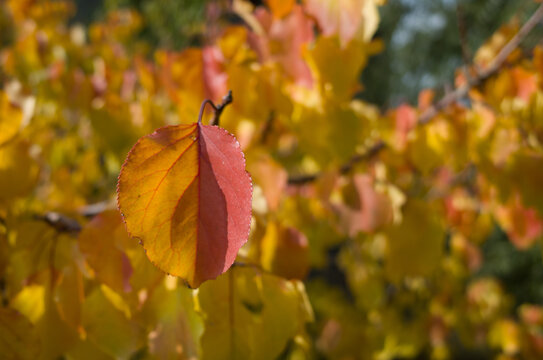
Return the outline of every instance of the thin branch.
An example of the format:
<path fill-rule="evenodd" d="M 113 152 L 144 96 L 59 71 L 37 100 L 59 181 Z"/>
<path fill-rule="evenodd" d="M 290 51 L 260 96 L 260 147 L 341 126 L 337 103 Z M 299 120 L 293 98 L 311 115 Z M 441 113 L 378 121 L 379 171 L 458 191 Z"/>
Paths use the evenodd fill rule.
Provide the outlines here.
<path fill-rule="evenodd" d="M 198 123 L 200 123 L 201 124 L 204 111 L 207 104 L 209 104 L 213 108 L 215 112 L 217 111 L 217 107 L 214 104 L 210 99 L 205 99 L 202 103 L 200 109 L 198 119 Z"/>
<path fill-rule="evenodd" d="M 35 215 L 35 218 L 45 222 L 58 232 L 76 234 L 80 232 L 82 228 L 78 221 L 57 212 L 48 212 L 43 215 Z M 203 101 L 199 113 L 198 122 L 201 123 L 205 108 L 205 106 L 209 104 L 214 110 L 214 116 L 210 124 L 215 125 L 219 124 L 220 117 L 224 109 L 227 105 L 231 104 L 233 100 L 232 91 L 230 90 L 227 95 L 224 96 L 221 103 L 217 107 L 211 100 L 207 99 Z M 82 216 L 89 217 L 94 216 L 109 208 L 110 206 L 109 202 L 101 202 L 94 204 L 88 205 L 79 210 Z"/>
<path fill-rule="evenodd" d="M 83 216 L 88 218 L 93 217 L 107 210 L 116 208 L 116 205 L 111 201 L 102 201 L 95 203 L 86 205 L 78 209 L 78 213 Z"/>
<path fill-rule="evenodd" d="M 210 125 L 214 125 L 219 126 L 219 123 L 220 117 L 225 107 L 233 102 L 232 90 L 229 90 L 227 94 L 223 98 L 221 104 L 217 105 L 215 109 L 215 113 L 213 119 L 210 123 Z"/>
<path fill-rule="evenodd" d="M 356 164 L 365 161 L 370 160 L 378 154 L 382 150 L 387 146 L 383 141 L 379 140 L 372 146 L 363 153 L 352 156 L 350 160 L 344 164 L 338 169 L 341 174 L 345 174 L 349 173 Z M 288 184 L 293 185 L 301 185 L 312 182 L 318 179 L 322 175 L 321 171 L 316 173 L 296 176 L 292 176 L 288 178 Z"/>
<path fill-rule="evenodd" d="M 431 121 L 438 113 L 452 104 L 464 98 L 473 87 L 476 87 L 499 71 L 506 61 L 508 56 L 515 50 L 524 39 L 543 18 L 543 3 L 538 8 L 509 42 L 505 45 L 494 59 L 489 67 L 481 71 L 473 78 L 469 78 L 466 84 L 447 94 L 436 103 L 423 112 L 419 117 L 417 121 L 417 125 L 424 125 Z M 339 168 L 340 173 L 345 174 L 349 172 L 357 163 L 371 159 L 387 146 L 384 141 L 380 140 L 364 153 L 355 155 L 345 164 Z M 302 185 L 316 180 L 323 174 L 314 172 L 313 174 L 294 176 L 289 177 L 288 183 L 292 185 Z"/>
<path fill-rule="evenodd" d="M 38 220 L 44 221 L 58 232 L 76 234 L 80 232 L 82 227 L 76 220 L 66 216 L 57 212 L 48 212 L 43 215 L 37 215 L 34 217 Z"/>
<path fill-rule="evenodd" d="M 219 124 L 220 117 L 225 107 L 233 102 L 232 90 L 229 90 L 227 94 L 223 98 L 221 104 L 215 105 L 210 99 L 206 99 L 202 102 L 198 118 L 198 123 L 201 123 L 206 104 L 209 104 L 213 108 L 214 112 L 214 118 L 210 121 L 210 125 L 214 125 L 218 126 Z"/>
<path fill-rule="evenodd" d="M 272 132 L 273 124 L 275 117 L 275 111 L 273 110 L 269 113 L 268 117 L 265 122 L 261 132 L 260 141 L 261 144 L 266 144 L 267 141 L 271 132 Z"/>
<path fill-rule="evenodd" d="M 458 101 L 466 96 L 471 88 L 477 86 L 497 72 L 505 62 L 507 58 L 519 45 L 522 41 L 543 18 L 543 5 L 542 3 L 530 18 L 510 41 L 505 45 L 494 59 L 489 67 L 480 71 L 477 77 L 468 80 L 467 84 L 463 85 L 452 92 L 444 96 L 441 100 L 421 114 L 418 120 L 419 125 L 426 124 L 442 110 L 453 103 Z"/>

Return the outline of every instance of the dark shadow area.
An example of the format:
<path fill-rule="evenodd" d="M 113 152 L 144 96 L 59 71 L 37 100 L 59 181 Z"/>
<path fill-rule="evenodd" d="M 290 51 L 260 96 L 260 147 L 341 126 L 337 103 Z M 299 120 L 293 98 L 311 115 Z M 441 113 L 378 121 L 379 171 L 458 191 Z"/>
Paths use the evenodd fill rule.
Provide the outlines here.
<path fill-rule="evenodd" d="M 483 266 L 476 275 L 477 277 L 486 276 L 491 276 L 499 279 L 506 291 L 514 297 L 515 301 L 515 308 L 524 303 L 537 304 L 543 304 L 543 268 L 542 251 L 541 246 L 537 244 L 526 250 L 518 250 L 510 241 L 505 233 L 496 225 L 493 232 L 482 246 L 482 250 L 484 257 Z"/>

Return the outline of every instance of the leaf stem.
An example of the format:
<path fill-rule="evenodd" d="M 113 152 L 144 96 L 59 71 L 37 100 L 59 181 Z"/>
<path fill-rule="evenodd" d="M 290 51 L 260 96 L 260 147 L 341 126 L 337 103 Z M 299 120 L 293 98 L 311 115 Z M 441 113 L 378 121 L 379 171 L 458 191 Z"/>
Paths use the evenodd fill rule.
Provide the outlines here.
<path fill-rule="evenodd" d="M 209 99 L 206 99 L 202 102 L 198 118 L 198 123 L 200 123 L 201 124 L 204 111 L 206 105 L 209 104 L 210 104 L 215 111 L 216 112 L 217 112 L 217 108 L 213 102 Z"/>
<path fill-rule="evenodd" d="M 210 104 L 213 109 L 215 113 L 210 125 L 214 125 L 218 126 L 219 124 L 220 117 L 225 107 L 233 102 L 232 90 L 229 90 L 227 94 L 223 97 L 222 101 L 218 106 L 213 103 L 210 99 L 205 99 L 202 103 L 198 119 L 198 123 L 202 124 L 201 123 L 206 104 Z"/>
<path fill-rule="evenodd" d="M 225 107 L 233 102 L 232 90 L 229 90 L 227 94 L 222 98 L 222 102 L 215 109 L 215 115 L 212 122 L 211 121 L 211 125 L 214 125 L 219 126 L 219 120 L 222 113 Z"/>

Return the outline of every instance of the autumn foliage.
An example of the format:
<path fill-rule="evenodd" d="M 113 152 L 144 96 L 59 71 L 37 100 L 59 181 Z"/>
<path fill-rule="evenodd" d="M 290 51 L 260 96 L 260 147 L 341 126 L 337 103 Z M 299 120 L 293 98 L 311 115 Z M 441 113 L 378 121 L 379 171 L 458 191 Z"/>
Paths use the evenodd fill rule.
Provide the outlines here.
<path fill-rule="evenodd" d="M 226 271 L 233 263 L 241 246 L 245 244 L 248 238 L 251 216 L 251 201 L 252 187 L 251 180 L 245 169 L 245 160 L 238 143 L 233 136 L 217 126 L 203 125 L 199 122 L 191 125 L 181 125 L 162 128 L 138 141 L 129 154 L 119 176 L 118 204 L 130 235 L 140 239 L 149 259 L 160 269 L 172 275 L 180 277 L 193 287 L 198 287 L 203 281 L 215 278 Z"/>
<path fill-rule="evenodd" d="M 417 106 L 406 104 L 383 111 L 356 96 L 364 89 L 358 79 L 368 60 L 386 45 L 374 36 L 378 26 L 380 0 L 269 0 L 256 7 L 243 0 L 232 1 L 227 11 L 233 23 L 214 24 L 203 47 L 175 51 L 153 48 L 137 36 L 143 20 L 134 10 L 117 11 L 87 28 L 69 22 L 75 7 L 70 1 L 9 0 L 0 3 L 0 30 L 11 35 L 0 51 L 0 359 L 337 359 L 462 358 L 537 359 L 543 357 L 543 307 L 508 289 L 502 278 L 484 271 L 491 239 L 506 239 L 520 254 L 540 247 L 543 223 L 543 48 L 502 52 L 519 31 L 519 22 L 504 25 L 476 54 L 470 68 L 459 70 L 453 84 L 459 95 L 436 107 L 439 98 L 431 89 L 421 92 Z M 209 124 L 214 111 L 208 110 L 199 122 L 199 109 L 205 98 L 218 104 L 230 89 L 235 99 L 220 116 L 220 127 Z"/>

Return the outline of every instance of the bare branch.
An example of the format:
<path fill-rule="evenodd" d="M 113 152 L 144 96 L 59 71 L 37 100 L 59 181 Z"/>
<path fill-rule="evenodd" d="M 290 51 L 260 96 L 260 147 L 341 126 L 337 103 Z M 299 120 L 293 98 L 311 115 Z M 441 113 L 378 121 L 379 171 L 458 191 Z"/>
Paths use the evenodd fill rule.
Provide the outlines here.
<path fill-rule="evenodd" d="M 524 39 L 543 18 L 543 3 L 538 8 L 527 21 L 513 38 L 505 45 L 494 59 L 489 67 L 479 72 L 476 77 L 468 78 L 467 84 L 447 94 L 436 103 L 423 112 L 418 118 L 417 125 L 424 125 L 431 121 L 439 112 L 456 102 L 465 97 L 472 88 L 479 85 L 499 71 L 504 64 L 508 57 L 519 45 Z M 345 164 L 339 168 L 340 174 L 345 174 L 351 171 L 355 164 L 371 159 L 386 147 L 385 141 L 380 140 L 364 153 L 355 155 Z M 305 175 L 293 176 L 289 177 L 288 183 L 292 185 L 302 185 L 314 181 L 321 176 L 321 173 L 314 173 Z"/>
<path fill-rule="evenodd" d="M 497 72 L 505 62 L 507 58 L 519 45 L 522 41 L 543 18 L 543 5 L 542 3 L 530 18 L 513 38 L 505 45 L 494 59 L 489 67 L 480 71 L 477 77 L 468 80 L 467 84 L 458 88 L 454 91 L 444 96 L 441 100 L 425 111 L 421 115 L 418 120 L 418 124 L 421 125 L 428 123 L 434 117 L 443 109 L 465 97 L 471 88 L 477 86 Z"/>
<path fill-rule="evenodd" d="M 86 205 L 78 209 L 78 213 L 86 217 L 93 217 L 107 210 L 114 209 L 116 208 L 116 204 L 111 201 L 102 201 L 95 203 Z"/>
<path fill-rule="evenodd" d="M 232 90 L 229 90 L 227 94 L 223 98 L 221 104 L 215 107 L 215 113 L 213 119 L 210 123 L 210 125 L 214 125 L 219 126 L 219 123 L 220 117 L 225 107 L 233 102 Z"/>
<path fill-rule="evenodd" d="M 45 222 L 59 232 L 69 233 L 76 234 L 81 231 L 81 226 L 76 220 L 66 216 L 57 212 L 48 212 L 43 215 L 36 215 L 35 218 Z"/>
<path fill-rule="evenodd" d="M 226 106 L 232 103 L 233 99 L 231 90 L 229 90 L 227 94 L 223 98 L 221 104 L 215 105 L 210 99 L 206 99 L 202 102 L 198 118 L 198 123 L 201 123 L 205 107 L 208 104 L 213 108 L 214 112 L 214 118 L 210 121 L 210 125 L 214 125 L 218 126 L 219 124 L 220 117 L 223 111 Z"/>
<path fill-rule="evenodd" d="M 373 158 L 382 150 L 387 146 L 383 141 L 379 140 L 372 146 L 363 153 L 352 156 L 351 159 L 339 168 L 339 172 L 342 174 L 348 174 L 356 164 L 365 161 L 367 161 Z M 292 176 L 288 178 L 288 184 L 293 185 L 302 185 L 316 180 L 323 174 L 319 172 L 311 174 L 296 176 Z"/>

